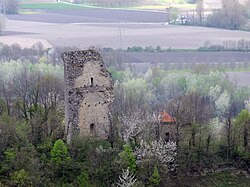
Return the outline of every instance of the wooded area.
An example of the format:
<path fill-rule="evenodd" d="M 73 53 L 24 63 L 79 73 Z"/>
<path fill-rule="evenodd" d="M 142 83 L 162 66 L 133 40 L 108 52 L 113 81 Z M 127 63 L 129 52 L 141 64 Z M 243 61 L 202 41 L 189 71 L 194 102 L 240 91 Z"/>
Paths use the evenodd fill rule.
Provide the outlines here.
<path fill-rule="evenodd" d="M 11 51 L 13 55 L 4 58 L 1 63 L 0 84 L 1 99 L 0 104 L 0 160 L 0 185 L 5 186 L 124 186 L 129 185 L 134 186 L 162 186 L 166 184 L 183 185 L 182 179 L 196 175 L 206 175 L 228 167 L 249 172 L 250 144 L 250 106 L 248 101 L 250 93 L 249 87 L 240 87 L 230 82 L 224 71 L 211 71 L 198 66 L 192 70 L 192 74 L 183 74 L 164 70 L 156 67 L 150 69 L 144 74 L 136 74 L 117 62 L 107 65 L 115 81 L 115 99 L 112 112 L 113 120 L 107 140 L 101 140 L 84 137 L 77 137 L 68 145 L 64 143 L 64 90 L 63 67 L 60 58 L 61 51 L 74 49 L 54 49 L 50 51 L 44 51 L 38 43 L 33 49 L 21 49 L 12 45 Z M 164 110 L 175 120 L 170 124 L 163 124 L 161 115 Z M 163 132 L 166 125 L 171 125 L 170 138 L 165 140 Z"/>

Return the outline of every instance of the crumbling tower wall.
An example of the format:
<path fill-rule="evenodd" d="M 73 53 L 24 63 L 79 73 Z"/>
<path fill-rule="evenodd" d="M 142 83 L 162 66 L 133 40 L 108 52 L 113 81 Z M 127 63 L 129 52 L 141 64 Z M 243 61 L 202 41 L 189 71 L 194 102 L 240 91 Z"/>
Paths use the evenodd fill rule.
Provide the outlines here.
<path fill-rule="evenodd" d="M 65 90 L 65 132 L 67 137 L 67 141 L 71 141 L 73 134 L 79 134 L 89 136 L 93 136 L 105 139 L 108 137 L 111 123 L 111 112 L 110 112 L 114 96 L 114 84 L 111 75 L 107 70 L 101 57 L 100 54 L 93 50 L 82 51 L 66 52 L 61 55 L 64 62 L 65 81 L 66 85 Z"/>

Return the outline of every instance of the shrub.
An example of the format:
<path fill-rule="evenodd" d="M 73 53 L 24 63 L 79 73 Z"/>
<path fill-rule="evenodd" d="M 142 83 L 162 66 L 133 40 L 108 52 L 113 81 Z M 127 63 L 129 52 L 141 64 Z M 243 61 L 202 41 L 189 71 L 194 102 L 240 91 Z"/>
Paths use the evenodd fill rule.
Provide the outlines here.
<path fill-rule="evenodd" d="M 122 163 L 124 166 L 125 167 L 129 168 L 130 171 L 135 172 L 136 170 L 136 159 L 130 146 L 128 145 L 124 145 L 124 150 L 119 154 L 121 155 L 119 155 L 122 161 Z"/>
<path fill-rule="evenodd" d="M 161 177 L 158 171 L 158 170 L 157 166 L 154 166 L 154 170 L 152 175 L 149 179 L 151 185 L 155 187 L 159 186 L 161 179 Z"/>
<path fill-rule="evenodd" d="M 51 158 L 52 162 L 53 162 L 59 165 L 63 164 L 65 162 L 70 161 L 71 158 L 70 157 L 68 153 L 67 147 L 66 147 L 65 143 L 61 140 L 60 139 L 56 141 L 51 151 Z"/>
<path fill-rule="evenodd" d="M 89 176 L 87 172 L 85 171 L 81 173 L 77 178 L 77 182 L 79 186 L 86 187 L 90 187 L 91 185 L 90 186 Z"/>
<path fill-rule="evenodd" d="M 21 171 L 16 171 L 12 174 L 11 178 L 14 184 L 16 184 L 18 186 L 23 187 L 21 186 L 25 187 L 23 186 L 29 186 L 31 185 L 31 181 L 29 175 L 30 174 L 23 169 L 19 170 Z"/>

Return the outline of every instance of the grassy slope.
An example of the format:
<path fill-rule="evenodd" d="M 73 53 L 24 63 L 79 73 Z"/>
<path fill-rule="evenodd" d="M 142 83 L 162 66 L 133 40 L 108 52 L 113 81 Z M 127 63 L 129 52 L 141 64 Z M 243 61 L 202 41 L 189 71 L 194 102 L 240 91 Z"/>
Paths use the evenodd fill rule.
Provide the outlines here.
<path fill-rule="evenodd" d="M 73 5 L 61 3 L 31 3 L 27 4 L 21 4 L 21 8 L 24 9 L 83 9 L 88 7 L 83 6 Z"/>
<path fill-rule="evenodd" d="M 28 0 L 21 0 L 21 8 L 24 9 L 78 9 L 94 7 L 96 7 L 91 4 L 72 4 L 58 3 L 54 0 L 32 0 L 34 1 Z M 163 2 L 163 4 L 159 4 L 157 5 L 153 3 L 152 5 L 131 6 L 120 6 L 122 5 L 110 7 L 103 6 L 103 8 L 115 8 L 124 9 L 143 10 L 156 10 L 165 11 L 166 9 L 166 7 L 172 6 L 180 9 L 181 10 L 187 10 L 185 9 L 191 10 L 195 9 L 195 5 L 193 4 L 179 3 L 181 4 L 175 2 L 175 3 L 170 5 Z"/>

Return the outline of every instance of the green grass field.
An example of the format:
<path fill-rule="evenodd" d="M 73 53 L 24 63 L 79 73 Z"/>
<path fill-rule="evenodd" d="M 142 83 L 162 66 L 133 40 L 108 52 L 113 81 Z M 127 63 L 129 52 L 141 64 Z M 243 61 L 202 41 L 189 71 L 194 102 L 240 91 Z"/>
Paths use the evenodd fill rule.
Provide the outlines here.
<path fill-rule="evenodd" d="M 143 10 L 158 10 L 165 11 L 165 10 L 167 6 L 165 5 L 151 5 L 133 6 L 128 6 L 120 5 L 109 7 L 111 6 L 101 6 L 90 4 L 78 4 L 62 3 L 58 3 L 54 1 L 52 2 L 36 2 L 30 3 L 30 1 L 24 2 L 26 1 L 22 1 L 21 5 L 21 9 L 81 9 L 94 7 L 105 8 L 113 8 L 124 9 Z M 193 9 L 196 7 L 192 4 L 175 4 L 174 7 L 178 8 L 181 10 L 189 9 Z"/>
<path fill-rule="evenodd" d="M 61 3 L 28 3 L 26 4 L 21 4 L 21 9 L 84 9 L 89 7 L 82 5 L 77 5 Z"/>

